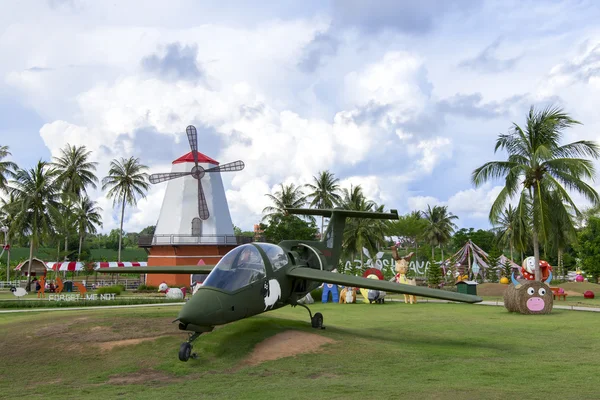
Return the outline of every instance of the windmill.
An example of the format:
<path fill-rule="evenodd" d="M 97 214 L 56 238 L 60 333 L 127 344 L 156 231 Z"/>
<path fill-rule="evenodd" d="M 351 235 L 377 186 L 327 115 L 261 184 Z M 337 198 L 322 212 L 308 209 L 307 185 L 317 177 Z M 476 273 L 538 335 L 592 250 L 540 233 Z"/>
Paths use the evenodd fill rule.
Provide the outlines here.
<path fill-rule="evenodd" d="M 198 217 L 202 220 L 206 220 L 210 217 L 210 213 L 202 184 L 202 179 L 209 173 L 214 173 L 240 171 L 245 167 L 244 163 L 240 160 L 217 166 L 210 168 L 205 168 L 199 164 L 199 161 L 206 161 L 218 164 L 213 160 L 198 152 L 198 146 L 197 133 L 196 129 L 192 124 L 186 127 L 186 132 L 190 146 L 194 165 L 189 171 L 185 172 L 155 173 L 151 175 L 149 179 L 151 183 L 156 184 L 175 179 L 190 176 L 197 180 L 197 205 Z M 180 160 L 188 161 L 182 157 Z"/>

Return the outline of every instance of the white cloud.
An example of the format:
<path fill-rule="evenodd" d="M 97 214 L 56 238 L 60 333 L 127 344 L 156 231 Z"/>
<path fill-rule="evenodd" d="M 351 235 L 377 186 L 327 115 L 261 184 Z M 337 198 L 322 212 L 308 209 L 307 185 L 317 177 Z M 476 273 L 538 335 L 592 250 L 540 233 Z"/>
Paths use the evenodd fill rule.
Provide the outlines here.
<path fill-rule="evenodd" d="M 185 141 L 185 126 L 192 123 L 219 136 L 218 151 L 214 157 L 225 162 L 243 159 L 247 168 L 223 181 L 235 225 L 250 230 L 269 201 L 263 194 L 274 191 L 280 182 L 303 184 L 319 171 L 330 169 L 344 184 L 361 184 L 370 198 L 389 207 L 407 211 L 441 203 L 468 221 L 484 221 L 498 189 L 490 185 L 475 189 L 464 178 L 491 153 L 498 129 L 508 129 L 511 121 L 522 122 L 524 103 L 559 96 L 586 125 L 569 132 L 569 139 L 600 139 L 600 123 L 595 104 L 599 98 L 595 56 L 598 33 L 573 29 L 557 39 L 534 29 L 521 41 L 508 34 L 502 42 L 508 57 L 524 56 L 513 68 L 496 75 L 475 74 L 456 67 L 460 61 L 479 53 L 502 34 L 487 21 L 484 32 L 476 18 L 465 22 L 468 38 L 453 24 L 442 24 L 426 38 L 401 36 L 392 31 L 379 35 L 361 35 L 353 30 L 333 26 L 325 8 L 311 15 L 276 19 L 270 7 L 240 5 L 244 12 L 182 0 L 174 7 L 152 0 L 141 14 L 132 2 L 115 9 L 86 2 L 77 7 L 50 8 L 18 3 L 0 13 L 0 50 L 5 57 L 0 67 L 0 84 L 5 84 L 18 94 L 15 99 L 46 118 L 39 135 L 54 156 L 65 143 L 84 144 L 93 151 L 100 178 L 106 174 L 111 157 L 141 156 L 139 132 L 148 129 L 164 135 L 165 143 Z M 164 80 L 142 67 L 142 58 L 161 53 L 172 42 L 197 49 L 196 63 L 204 75 L 201 83 L 188 80 Z M 156 222 L 165 185 L 153 185 L 147 199 L 128 211 L 124 229 L 137 230 Z M 469 119 L 469 103 L 460 115 L 447 116 L 435 107 L 441 99 L 478 93 L 478 103 L 498 112 L 495 123 L 483 118 Z M 297 68 L 309 42 L 325 31 L 337 44 L 314 75 Z M 119 213 L 99 190 L 92 193 L 104 209 L 105 231 L 118 226 Z M 513 4 L 507 27 L 532 27 L 526 21 L 548 11 L 522 12 Z M 171 170 L 166 150 L 164 160 L 151 160 L 151 173 Z M 498 6 L 487 6 L 476 12 L 496 19 Z M 31 7 L 30 20 L 2 17 L 21 13 Z M 586 37 L 592 38 L 583 48 L 571 51 L 572 44 Z M 535 43 L 558 43 L 547 49 Z M 591 75 L 588 81 L 580 80 L 581 73 Z M 523 94 L 522 101 L 505 100 Z M 505 126 L 497 121 L 506 118 Z"/>

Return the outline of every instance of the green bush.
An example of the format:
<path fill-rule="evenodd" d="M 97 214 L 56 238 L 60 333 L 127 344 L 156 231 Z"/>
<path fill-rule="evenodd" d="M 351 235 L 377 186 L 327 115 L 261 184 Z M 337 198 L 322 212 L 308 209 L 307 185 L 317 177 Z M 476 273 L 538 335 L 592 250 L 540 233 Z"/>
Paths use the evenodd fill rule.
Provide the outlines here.
<path fill-rule="evenodd" d="M 311 296 L 315 302 L 321 301 L 323 290 L 322 288 L 317 288 L 310 292 Z"/>
<path fill-rule="evenodd" d="M 141 304 L 147 304 L 170 303 L 182 302 L 182 300 L 178 299 L 154 298 L 156 299 L 130 298 L 121 298 L 123 299 L 107 300 L 95 300 L 61 301 L 35 300 L 18 300 L 0 301 L 0 309 L 4 309 L 8 308 L 12 309 L 41 308 L 54 308 L 71 307 L 94 306 L 134 305 Z"/>
<path fill-rule="evenodd" d="M 135 291 L 135 292 L 140 293 L 154 293 L 158 292 L 158 288 L 157 286 L 141 284 Z"/>
<path fill-rule="evenodd" d="M 124 287 L 121 285 L 117 285 L 113 286 L 107 286 L 98 288 L 96 291 L 97 294 L 110 294 L 114 293 L 115 295 L 119 295 L 124 291 Z"/>

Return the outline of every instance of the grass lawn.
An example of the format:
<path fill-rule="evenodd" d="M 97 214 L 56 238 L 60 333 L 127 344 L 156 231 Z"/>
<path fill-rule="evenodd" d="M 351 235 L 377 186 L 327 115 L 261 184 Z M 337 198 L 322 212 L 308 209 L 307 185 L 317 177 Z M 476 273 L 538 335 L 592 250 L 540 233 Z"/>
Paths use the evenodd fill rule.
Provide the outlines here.
<path fill-rule="evenodd" d="M 311 308 L 324 314 L 325 330 L 313 330 L 308 323 L 308 313 L 302 308 L 286 308 L 224 326 L 199 338 L 194 346 L 200 358 L 184 363 L 177 360 L 178 345 L 187 337 L 171 322 L 177 314 L 177 307 L 14 314 L 0 314 L 0 352 L 3 362 L 0 371 L 0 393 L 7 398 L 22 397 L 25 392 L 28 398 L 94 398 L 159 399 L 185 397 L 220 399 L 240 398 L 331 399 L 351 398 L 372 399 L 497 399 L 516 398 L 539 399 L 555 398 L 568 399 L 597 398 L 600 389 L 597 378 L 600 374 L 600 332 L 595 314 L 562 310 L 556 310 L 548 316 L 509 315 L 504 308 L 456 304 L 416 304 L 387 303 L 380 305 L 315 304 Z M 335 340 L 316 353 L 283 358 L 252 366 L 243 363 L 258 343 L 278 333 L 291 330 L 311 333 Z M 118 341 L 136 338 L 149 338 L 136 344 Z"/>

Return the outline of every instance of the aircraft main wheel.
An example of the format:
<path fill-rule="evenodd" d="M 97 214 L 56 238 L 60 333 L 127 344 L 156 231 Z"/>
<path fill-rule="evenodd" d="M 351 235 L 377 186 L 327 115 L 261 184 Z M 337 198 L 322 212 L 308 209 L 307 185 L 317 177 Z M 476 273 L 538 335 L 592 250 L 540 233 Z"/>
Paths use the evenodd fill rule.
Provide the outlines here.
<path fill-rule="evenodd" d="M 313 328 L 322 328 L 323 326 L 323 315 L 320 313 L 318 312 L 314 314 L 311 320 L 311 324 Z"/>
<path fill-rule="evenodd" d="M 181 344 L 179 351 L 179 357 L 180 361 L 184 361 L 184 362 L 188 361 L 191 355 L 191 353 L 192 347 L 190 343 L 186 342 L 185 342 Z"/>

